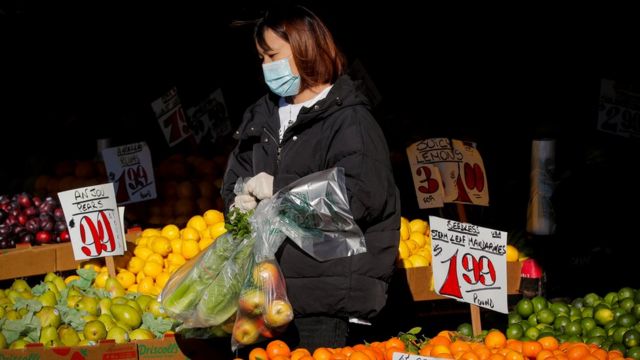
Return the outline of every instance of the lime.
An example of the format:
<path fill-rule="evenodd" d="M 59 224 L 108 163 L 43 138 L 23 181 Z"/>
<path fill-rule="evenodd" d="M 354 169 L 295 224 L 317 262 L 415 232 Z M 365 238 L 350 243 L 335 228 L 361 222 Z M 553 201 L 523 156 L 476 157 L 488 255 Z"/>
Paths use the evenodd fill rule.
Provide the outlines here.
<path fill-rule="evenodd" d="M 635 292 L 634 300 L 636 303 L 640 303 L 640 291 L 636 291 L 638 292 Z"/>
<path fill-rule="evenodd" d="M 636 303 L 633 307 L 629 312 L 633 314 L 637 317 L 636 318 L 640 319 L 640 303 Z"/>
<path fill-rule="evenodd" d="M 611 306 L 612 306 L 618 302 L 618 293 L 616 292 L 610 292 L 605 295 L 604 299 L 603 299 L 605 303 Z"/>
<path fill-rule="evenodd" d="M 626 355 L 628 358 L 632 358 L 636 360 L 640 360 L 640 346 L 635 346 L 628 349 L 627 350 Z"/>
<path fill-rule="evenodd" d="M 533 313 L 535 314 L 531 314 L 527 319 L 527 321 L 530 325 L 534 326 L 538 324 L 538 321 L 537 314 Z"/>
<path fill-rule="evenodd" d="M 534 311 L 534 307 L 532 301 L 526 298 L 522 298 L 516 305 L 516 310 L 519 315 L 524 318 L 526 318 L 530 316 Z"/>
<path fill-rule="evenodd" d="M 583 331 L 583 332 L 587 333 L 589 332 L 596 327 L 596 323 L 594 319 L 590 318 L 583 318 L 585 319 L 581 319 L 581 324 Z"/>
<path fill-rule="evenodd" d="M 517 324 L 511 324 L 506 330 L 506 335 L 507 339 L 518 339 L 523 336 L 524 332 L 524 330 L 521 325 Z"/>
<path fill-rule="evenodd" d="M 534 311 L 537 312 L 548 307 L 547 300 L 543 297 L 538 295 L 531 299 L 531 303 L 533 304 Z"/>
<path fill-rule="evenodd" d="M 580 309 L 585 306 L 583 298 L 577 298 L 572 301 L 572 305 L 577 308 Z"/>
<path fill-rule="evenodd" d="M 616 307 L 610 310 L 612 310 L 614 314 L 614 320 L 616 320 L 621 316 L 627 313 L 625 310 L 620 307 Z"/>
<path fill-rule="evenodd" d="M 640 332 L 640 322 L 638 322 L 634 327 L 634 329 Z"/>
<path fill-rule="evenodd" d="M 566 303 L 562 302 L 553 302 L 549 307 L 550 309 L 556 316 L 560 314 L 564 314 L 569 315 L 570 311 L 569 307 Z"/>
<path fill-rule="evenodd" d="M 619 326 L 627 327 L 631 327 L 635 325 L 637 321 L 636 317 L 633 314 L 625 313 L 618 317 L 616 321 Z"/>
<path fill-rule="evenodd" d="M 622 343 L 628 348 L 634 347 L 639 345 L 640 343 L 640 332 L 637 331 L 633 329 L 631 329 L 624 333 Z"/>
<path fill-rule="evenodd" d="M 620 301 L 619 302 L 619 307 L 623 309 L 627 312 L 631 312 L 635 305 L 635 300 L 634 302 L 633 298 L 626 298 Z"/>
<path fill-rule="evenodd" d="M 537 340 L 540 334 L 540 330 L 533 326 L 532 326 L 525 331 L 525 335 L 533 340 Z"/>
<path fill-rule="evenodd" d="M 466 322 L 461 324 L 457 327 L 457 332 L 461 334 L 462 335 L 469 337 L 472 337 L 473 335 L 472 325 Z"/>
<path fill-rule="evenodd" d="M 591 337 L 601 337 L 599 336 L 606 337 L 607 335 L 607 331 L 600 327 L 595 327 L 590 330 L 589 329 L 588 336 Z M 584 328 L 584 324 L 583 327 L 583 332 L 585 331 Z"/>
<path fill-rule="evenodd" d="M 551 324 L 553 323 L 555 319 L 555 315 L 554 314 L 551 310 L 547 308 L 548 309 L 543 309 L 537 312 L 536 314 L 538 322 L 544 323 L 547 324 Z"/>
<path fill-rule="evenodd" d="M 513 311 L 508 314 L 508 325 L 517 324 L 521 322 L 522 321 L 522 317 L 516 312 L 513 312 Z"/>
<path fill-rule="evenodd" d="M 560 316 L 556 317 L 553 324 L 553 328 L 558 331 L 563 332 L 565 327 L 571 322 L 570 318 L 566 316 Z"/>
<path fill-rule="evenodd" d="M 569 316 L 571 317 L 575 317 L 582 318 L 581 309 L 575 306 L 571 306 L 569 307 L 570 309 Z"/>
<path fill-rule="evenodd" d="M 621 300 L 629 298 L 633 299 L 636 294 L 635 295 L 636 291 L 632 288 L 628 287 L 623 287 L 618 292 L 618 296 L 620 301 Z"/>
<path fill-rule="evenodd" d="M 600 303 L 602 300 L 597 294 L 593 293 L 588 293 L 584 298 L 584 304 L 587 306 L 593 307 Z"/>
<path fill-rule="evenodd" d="M 554 332 L 546 331 L 540 332 L 539 339 L 541 339 L 545 337 L 550 336 L 555 338 L 556 336 Z"/>
<path fill-rule="evenodd" d="M 629 329 L 626 327 L 617 327 L 611 336 L 614 342 L 619 343 L 623 343 L 623 337 L 625 334 Z"/>
<path fill-rule="evenodd" d="M 541 333 L 544 332 L 553 332 L 554 330 L 553 326 L 546 324 L 541 323 L 535 326 Z"/>
<path fill-rule="evenodd" d="M 572 335 L 567 338 L 568 343 L 569 342 L 583 342 L 583 340 L 580 336 L 576 335 Z"/>
<path fill-rule="evenodd" d="M 577 335 L 581 335 L 582 334 L 582 330 L 581 321 L 575 320 L 577 321 L 570 322 L 565 328 L 565 334 L 569 335 L 570 336 Z"/>
<path fill-rule="evenodd" d="M 593 307 L 587 306 L 588 307 L 583 307 L 581 310 L 582 317 L 585 318 L 593 318 L 594 312 L 594 311 Z"/>
<path fill-rule="evenodd" d="M 610 350 L 610 347 L 612 343 L 612 340 L 607 338 L 606 338 L 600 346 L 603 350 L 608 351 Z"/>
<path fill-rule="evenodd" d="M 615 321 L 611 321 L 605 325 L 603 329 L 607 331 L 607 335 L 612 335 L 613 331 L 618 327 L 616 322 Z"/>
<path fill-rule="evenodd" d="M 625 344 L 613 342 L 609 347 L 609 351 L 613 350 L 617 350 L 621 352 L 624 355 L 626 351 L 626 347 L 623 345 Z"/>
<path fill-rule="evenodd" d="M 526 336 L 524 336 L 519 339 L 522 342 L 530 341 L 534 341 L 534 340 Z"/>
<path fill-rule="evenodd" d="M 529 327 L 536 326 L 531 324 L 527 321 L 522 321 L 520 324 L 525 332 Z"/>
<path fill-rule="evenodd" d="M 611 306 L 608 304 L 604 302 L 599 302 L 594 308 L 594 312 L 598 310 L 603 308 L 607 309 L 611 309 Z"/>
<path fill-rule="evenodd" d="M 594 344 L 600 346 L 602 345 L 606 338 L 605 336 L 596 336 L 594 337 L 589 337 L 586 342 L 588 344 Z"/>
<path fill-rule="evenodd" d="M 569 337 L 568 335 L 562 334 L 561 335 L 557 335 L 556 338 L 557 339 L 559 343 L 563 343 L 567 341 Z"/>
<path fill-rule="evenodd" d="M 594 316 L 593 317 L 598 325 L 605 325 L 614 319 L 614 313 L 610 309 L 604 308 L 600 308 L 594 312 Z"/>

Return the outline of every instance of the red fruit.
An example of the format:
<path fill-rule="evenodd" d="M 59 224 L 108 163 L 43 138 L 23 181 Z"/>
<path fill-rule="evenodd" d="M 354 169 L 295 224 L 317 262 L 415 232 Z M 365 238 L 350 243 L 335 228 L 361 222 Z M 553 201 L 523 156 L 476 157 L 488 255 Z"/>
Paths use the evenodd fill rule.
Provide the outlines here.
<path fill-rule="evenodd" d="M 46 231 L 40 231 L 36 233 L 36 237 L 35 238 L 36 242 L 43 244 L 51 242 L 51 241 L 53 238 L 52 234 L 50 232 Z"/>
<path fill-rule="evenodd" d="M 70 240 L 70 235 L 68 230 L 65 230 L 59 234 L 60 240 L 62 242 L 69 242 Z"/>
<path fill-rule="evenodd" d="M 24 193 L 18 195 L 17 203 L 23 208 L 28 208 L 32 206 L 33 205 L 31 199 L 28 194 Z"/>

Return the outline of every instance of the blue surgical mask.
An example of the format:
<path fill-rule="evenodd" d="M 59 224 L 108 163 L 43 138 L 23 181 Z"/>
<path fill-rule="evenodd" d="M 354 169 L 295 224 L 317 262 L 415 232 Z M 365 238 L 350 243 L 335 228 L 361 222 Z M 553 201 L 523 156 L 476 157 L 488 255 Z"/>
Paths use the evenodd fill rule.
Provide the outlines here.
<path fill-rule="evenodd" d="M 293 75 L 291 68 L 289 64 L 288 58 L 287 58 L 262 65 L 266 84 L 268 85 L 272 92 L 282 97 L 293 96 L 298 94 L 300 87 L 300 76 Z"/>

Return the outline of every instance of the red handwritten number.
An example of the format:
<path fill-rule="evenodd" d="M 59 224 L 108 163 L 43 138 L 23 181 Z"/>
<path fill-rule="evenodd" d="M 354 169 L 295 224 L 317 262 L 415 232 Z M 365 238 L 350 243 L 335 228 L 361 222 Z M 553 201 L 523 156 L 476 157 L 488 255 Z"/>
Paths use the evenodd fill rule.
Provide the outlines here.
<path fill-rule="evenodd" d="M 439 188 L 438 182 L 431 177 L 432 173 L 430 168 L 426 166 L 421 166 L 416 170 L 416 174 L 421 177 L 424 173 L 424 179 L 420 180 L 420 183 L 425 183 L 426 181 L 426 186 L 420 185 L 418 189 L 421 193 L 430 194 L 435 193 Z"/>
<path fill-rule="evenodd" d="M 116 201 L 119 203 L 127 202 L 130 199 L 129 194 L 126 188 L 125 172 L 123 171 L 119 177 L 116 181 L 118 184 L 116 194 Z"/>
<path fill-rule="evenodd" d="M 458 250 L 448 259 L 442 262 L 449 262 L 449 266 L 445 280 L 439 292 L 440 294 L 445 295 L 453 296 L 461 299 L 462 297 L 458 280 L 457 267 L 457 258 Z"/>
<path fill-rule="evenodd" d="M 113 231 L 109 220 L 103 211 L 99 211 L 96 218 L 96 222 L 86 215 L 81 218 L 80 223 L 80 232 L 81 240 L 84 245 L 81 247 L 81 251 L 87 256 L 100 256 L 104 252 L 110 253 L 116 249 L 116 245 Z"/>
<path fill-rule="evenodd" d="M 129 189 L 135 190 L 148 184 L 148 179 L 146 171 L 142 166 L 138 165 L 137 168 L 128 168 L 126 173 L 127 175 L 127 180 Z"/>
<path fill-rule="evenodd" d="M 172 144 L 181 138 L 183 134 L 182 128 L 182 124 L 184 124 L 186 120 L 182 108 L 179 108 L 170 115 L 163 121 L 163 126 L 170 129 L 169 143 Z"/>
<path fill-rule="evenodd" d="M 477 189 L 477 191 L 482 192 L 485 186 L 484 181 L 484 173 L 481 167 L 477 164 L 472 165 L 465 162 L 464 167 L 464 172 L 465 184 L 468 189 Z"/>
<path fill-rule="evenodd" d="M 479 283 L 485 286 L 490 286 L 495 283 L 496 279 L 495 269 L 490 259 L 484 255 L 477 259 L 471 254 L 468 253 L 462 256 L 462 267 L 465 272 L 462 276 L 463 280 L 469 284 L 474 285 Z"/>

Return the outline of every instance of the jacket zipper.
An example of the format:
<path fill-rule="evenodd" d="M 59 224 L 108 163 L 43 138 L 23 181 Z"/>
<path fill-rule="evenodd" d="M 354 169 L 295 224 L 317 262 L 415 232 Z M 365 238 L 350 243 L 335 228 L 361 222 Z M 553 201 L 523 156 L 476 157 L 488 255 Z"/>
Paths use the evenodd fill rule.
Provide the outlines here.
<path fill-rule="evenodd" d="M 268 129 L 264 128 L 264 132 L 277 144 L 277 149 L 276 168 L 277 171 L 277 167 L 278 169 L 281 153 L 282 148 L 280 142 L 272 135 Z"/>

